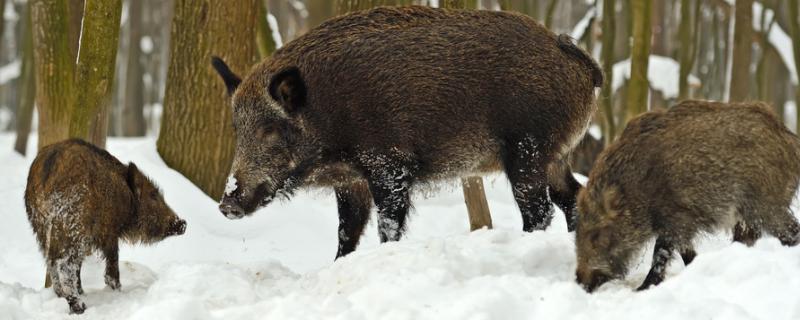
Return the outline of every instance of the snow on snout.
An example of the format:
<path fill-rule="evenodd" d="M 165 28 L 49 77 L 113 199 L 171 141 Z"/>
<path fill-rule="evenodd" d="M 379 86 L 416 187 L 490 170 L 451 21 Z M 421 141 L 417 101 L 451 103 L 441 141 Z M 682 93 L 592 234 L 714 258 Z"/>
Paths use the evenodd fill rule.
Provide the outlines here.
<path fill-rule="evenodd" d="M 228 197 L 232 195 L 232 193 L 236 190 L 238 186 L 238 182 L 236 178 L 235 178 L 233 174 L 232 174 L 227 177 L 226 185 L 224 191 L 224 196 Z"/>

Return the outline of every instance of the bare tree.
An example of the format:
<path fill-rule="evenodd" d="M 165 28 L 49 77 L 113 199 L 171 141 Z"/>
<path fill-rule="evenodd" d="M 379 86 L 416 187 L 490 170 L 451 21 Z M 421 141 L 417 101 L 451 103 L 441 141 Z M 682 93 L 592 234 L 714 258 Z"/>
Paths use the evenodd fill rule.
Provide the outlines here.
<path fill-rule="evenodd" d="M 626 122 L 637 115 L 647 111 L 648 107 L 649 84 L 648 77 L 649 56 L 651 45 L 651 32 L 652 0 L 639 0 L 630 2 L 633 21 L 633 41 L 631 49 L 631 74 L 628 89 Z"/>
<path fill-rule="evenodd" d="M 730 78 L 729 101 L 745 101 L 749 96 L 750 92 L 750 72 L 752 41 L 752 12 L 753 0 L 736 0 L 735 10 L 733 43 L 732 58 L 732 65 Z"/>
<path fill-rule="evenodd" d="M 30 3 L 27 3 L 22 16 L 22 30 L 21 34 L 22 48 L 22 60 L 20 80 L 21 84 L 20 89 L 21 92 L 18 101 L 16 124 L 16 139 L 14 149 L 20 154 L 25 155 L 27 151 L 28 138 L 31 130 L 35 97 L 35 86 L 33 56 Z"/>
<path fill-rule="evenodd" d="M 212 198 L 219 198 L 222 194 L 233 156 L 234 144 L 230 103 L 224 86 L 210 65 L 211 55 L 220 55 L 235 70 L 245 72 L 256 62 L 255 33 L 258 0 L 239 1 L 236 6 L 223 1 L 176 0 L 174 9 L 168 74 L 163 116 L 157 144 L 159 153 L 168 166 L 180 172 Z"/>
<path fill-rule="evenodd" d="M 603 71 L 607 80 L 603 82 L 600 98 L 601 109 L 605 116 L 605 125 L 602 127 L 606 130 L 603 134 L 606 146 L 610 144 L 616 136 L 616 123 L 614 109 L 612 81 L 613 77 L 613 66 L 615 62 L 614 48 L 616 24 L 615 19 L 616 14 L 615 9 L 616 0 L 603 0 L 602 35 L 602 41 L 601 58 L 603 66 Z"/>

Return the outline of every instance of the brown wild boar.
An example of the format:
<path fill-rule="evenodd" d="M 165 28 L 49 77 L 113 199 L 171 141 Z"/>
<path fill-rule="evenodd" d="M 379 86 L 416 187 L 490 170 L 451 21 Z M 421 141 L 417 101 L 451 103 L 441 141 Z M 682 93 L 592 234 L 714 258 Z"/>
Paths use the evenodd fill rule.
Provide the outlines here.
<path fill-rule="evenodd" d="M 602 73 L 591 57 L 574 45 L 568 35 L 557 36 L 527 16 L 507 12 L 452 10 L 416 6 L 408 7 L 384 7 L 352 13 L 329 20 L 276 51 L 241 80 L 219 58 L 212 61 L 232 96 L 236 149 L 227 190 L 219 208 L 228 219 L 242 218 L 279 196 L 287 196 L 300 186 L 327 186 L 335 189 L 340 218 L 338 258 L 354 250 L 366 223 L 373 200 L 378 210 L 380 241 L 398 240 L 403 233 L 410 204 L 409 193 L 415 186 L 445 179 L 490 171 L 505 170 L 522 215 L 524 231 L 542 230 L 549 225 L 552 215 L 551 199 L 566 212 L 569 226 L 574 226 L 575 195 L 580 186 L 573 178 L 566 161 L 562 161 L 583 136 L 595 110 L 594 89 L 602 84 Z"/>
<path fill-rule="evenodd" d="M 578 223 L 576 233 L 577 267 L 577 281 L 591 292 L 609 279 L 625 277 L 634 256 L 652 239 L 656 239 L 652 266 L 639 291 L 659 283 L 664 279 L 665 269 L 675 250 L 687 265 L 695 256 L 692 240 L 699 234 L 723 230 L 734 230 L 734 240 L 751 244 L 764 232 L 776 237 L 785 245 L 797 245 L 800 227 L 789 208 L 800 182 L 800 140 L 779 121 L 767 105 L 760 103 L 727 104 L 701 101 L 684 101 L 666 112 L 658 111 L 646 113 L 632 120 L 617 141 L 604 151 L 591 172 L 588 183 L 578 196 Z"/>
<path fill-rule="evenodd" d="M 25 195 L 25 201 L 28 217 L 46 262 L 48 275 L 56 294 L 68 301 L 72 313 L 82 313 L 86 307 L 79 297 L 83 292 L 80 279 L 82 260 L 94 251 L 100 251 L 106 259 L 105 283 L 114 290 L 120 290 L 118 262 L 118 240 L 123 239 L 132 243 L 154 243 L 168 236 L 184 234 L 186 222 L 181 219 L 168 207 L 156 186 L 131 163 L 126 166 L 107 152 L 81 140 L 73 139 L 49 145 L 41 150 L 31 165 Z"/>

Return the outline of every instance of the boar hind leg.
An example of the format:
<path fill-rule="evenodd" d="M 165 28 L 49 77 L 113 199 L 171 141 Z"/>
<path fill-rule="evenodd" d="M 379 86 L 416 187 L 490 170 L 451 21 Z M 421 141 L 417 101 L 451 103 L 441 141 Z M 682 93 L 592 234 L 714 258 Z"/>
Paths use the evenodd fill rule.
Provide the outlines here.
<path fill-rule="evenodd" d="M 548 170 L 549 190 L 549 195 L 552 200 L 564 213 L 566 220 L 568 231 L 574 231 L 577 222 L 576 206 L 576 197 L 581 186 L 575 179 L 573 175 L 567 159 L 561 159 L 551 164 Z"/>
<path fill-rule="evenodd" d="M 528 232 L 547 229 L 552 219 L 552 207 L 547 188 L 547 174 L 541 160 L 542 152 L 530 138 L 522 141 L 508 144 L 508 149 L 503 159 L 505 172 L 511 184 L 514 197 L 521 212 L 523 223 L 523 231 Z"/>
<path fill-rule="evenodd" d="M 637 291 L 648 289 L 649 287 L 657 285 L 664 280 L 666 272 L 666 268 L 673 254 L 674 247 L 671 242 L 660 236 L 656 241 L 651 268 L 641 286 L 637 288 Z"/>
<path fill-rule="evenodd" d="M 53 266 L 54 274 L 57 274 L 53 280 L 54 289 L 57 295 L 66 299 L 69 305 L 71 313 L 75 314 L 79 314 L 83 313 L 86 307 L 79 297 L 79 281 L 77 277 L 77 271 L 80 269 L 82 257 L 77 255 L 69 255 L 71 256 L 56 259 Z"/>
<path fill-rule="evenodd" d="M 339 216 L 339 224 L 338 235 L 339 239 L 338 248 L 336 259 L 344 256 L 354 251 L 358 244 L 368 219 L 372 203 L 371 195 L 367 183 L 359 181 L 345 186 L 336 187 L 335 191 Z"/>
<path fill-rule="evenodd" d="M 688 249 L 684 249 L 680 250 L 680 255 L 684 263 L 684 265 L 689 265 L 695 258 L 697 254 L 695 250 L 692 248 L 686 248 Z"/>
<path fill-rule="evenodd" d="M 107 286 L 113 290 L 120 290 L 121 286 L 119 275 L 118 248 L 118 242 L 113 242 L 115 243 L 107 248 L 103 249 L 103 254 L 105 258 L 105 274 L 104 279 Z"/>

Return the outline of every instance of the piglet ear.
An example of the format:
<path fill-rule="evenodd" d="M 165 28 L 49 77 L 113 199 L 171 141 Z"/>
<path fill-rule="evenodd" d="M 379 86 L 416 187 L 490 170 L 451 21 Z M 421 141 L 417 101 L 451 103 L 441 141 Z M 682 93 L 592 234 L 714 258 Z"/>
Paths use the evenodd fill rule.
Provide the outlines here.
<path fill-rule="evenodd" d="M 216 56 L 212 56 L 211 64 L 220 76 L 224 82 L 226 86 L 228 95 L 232 96 L 235 91 L 241 83 L 241 78 L 234 73 L 230 69 L 224 61 L 220 58 Z"/>
<path fill-rule="evenodd" d="M 270 80 L 268 90 L 271 97 L 276 101 L 285 109 L 287 113 L 292 113 L 300 109 L 305 102 L 306 94 L 306 87 L 299 70 L 295 65 L 281 70 L 275 73 Z"/>
<path fill-rule="evenodd" d="M 130 162 L 128 165 L 126 176 L 126 181 L 130 189 L 134 195 L 138 198 L 141 191 L 142 175 L 134 163 Z"/>

